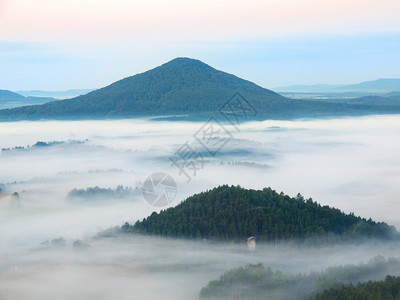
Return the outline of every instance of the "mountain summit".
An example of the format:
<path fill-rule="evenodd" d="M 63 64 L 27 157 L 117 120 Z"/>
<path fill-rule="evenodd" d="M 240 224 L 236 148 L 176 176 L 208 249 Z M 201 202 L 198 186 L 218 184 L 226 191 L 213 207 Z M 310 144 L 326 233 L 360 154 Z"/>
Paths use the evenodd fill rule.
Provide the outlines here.
<path fill-rule="evenodd" d="M 30 106 L 0 111 L 0 118 L 21 119 L 76 117 L 124 117 L 138 115 L 153 115 L 169 113 L 194 113 L 215 111 L 229 99 L 235 92 L 239 91 L 250 100 L 261 101 L 278 101 L 286 98 L 278 94 L 230 74 L 217 70 L 198 60 L 187 58 L 177 58 L 146 72 L 125 78 L 105 87 L 71 99 L 55 101 L 39 106 Z"/>
<path fill-rule="evenodd" d="M 392 107 L 375 107 L 357 104 L 357 105 L 295 100 L 286 98 L 276 93 L 233 75 L 215 69 L 199 60 L 187 58 L 178 58 L 146 72 L 122 79 L 105 87 L 71 99 L 54 101 L 40 105 L 34 105 L 10 109 L 0 110 L 0 121 L 31 119 L 71 119 L 116 118 L 173 114 L 184 114 L 208 117 L 224 105 L 236 92 L 240 92 L 257 111 L 261 118 L 275 117 L 280 118 L 303 117 L 312 117 L 325 115 L 343 115 L 394 112 Z M 400 110 L 400 106 L 395 109 Z"/>

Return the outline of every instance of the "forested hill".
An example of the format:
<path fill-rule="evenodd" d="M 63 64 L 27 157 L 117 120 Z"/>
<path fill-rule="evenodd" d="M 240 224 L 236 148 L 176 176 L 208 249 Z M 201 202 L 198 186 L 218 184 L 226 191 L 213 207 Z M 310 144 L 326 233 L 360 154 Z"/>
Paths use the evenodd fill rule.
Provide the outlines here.
<path fill-rule="evenodd" d="M 343 284 L 338 288 L 330 288 L 319 294 L 313 300 L 339 299 L 343 300 L 364 299 L 382 299 L 391 300 L 400 299 L 400 277 L 396 276 L 398 277 L 388 275 L 383 281 L 370 281 L 362 283 L 358 283 L 357 285 L 347 284 Z"/>
<path fill-rule="evenodd" d="M 319 205 L 311 199 L 306 200 L 299 194 L 295 199 L 268 188 L 261 190 L 251 190 L 242 188 L 238 186 L 228 186 L 224 185 L 190 197 L 175 207 L 151 215 L 141 221 L 136 222 L 133 226 L 126 223 L 121 230 L 125 232 L 134 232 L 171 237 L 204 238 L 213 240 L 242 241 L 253 235 L 260 241 L 275 242 L 293 239 L 318 243 L 323 241 L 354 240 L 369 238 L 374 238 L 387 240 L 398 236 L 394 227 L 389 226 L 385 223 L 378 223 L 358 217 L 353 214 L 346 214 L 337 209 Z"/>
<path fill-rule="evenodd" d="M 377 256 L 365 264 L 337 266 L 332 266 L 323 271 L 293 274 L 277 270 L 273 271 L 270 267 L 266 268 L 261 264 L 244 266 L 226 271 L 219 279 L 210 281 L 207 286 L 203 287 L 200 292 L 200 299 L 227 300 L 239 299 L 256 300 L 266 299 L 283 300 L 299 300 L 356 299 L 399 299 L 400 278 L 389 276 L 382 282 L 372 282 L 368 280 L 382 280 L 387 274 L 400 275 L 400 258 L 385 258 L 381 256 Z"/>
<path fill-rule="evenodd" d="M 146 72 L 125 78 L 105 87 L 75 98 L 53 102 L 39 106 L 31 106 L 5 111 L 0 111 L 0 119 L 19 119 L 73 117 L 119 117 L 141 115 L 153 115 L 169 113 L 186 113 L 215 112 L 239 90 L 250 101 L 254 101 L 267 107 L 281 100 L 285 103 L 293 102 L 276 93 L 230 74 L 217 70 L 198 60 L 186 58 L 177 58 L 173 60 Z"/>
<path fill-rule="evenodd" d="M 236 92 L 240 92 L 254 108 L 258 113 L 249 114 L 249 118 L 255 117 L 264 119 L 268 117 L 280 118 L 309 117 L 336 115 L 356 115 L 372 113 L 400 113 L 400 105 L 377 106 L 354 104 L 332 103 L 288 99 L 272 91 L 228 73 L 217 70 L 199 60 L 187 58 L 177 58 L 173 60 L 146 72 L 125 78 L 105 87 L 71 99 L 55 101 L 41 105 L 34 105 L 10 109 L 0 110 L 0 121 L 47 119 L 74 119 L 117 118 L 173 114 L 189 114 L 191 119 L 201 116 L 207 119 L 227 102 Z"/>

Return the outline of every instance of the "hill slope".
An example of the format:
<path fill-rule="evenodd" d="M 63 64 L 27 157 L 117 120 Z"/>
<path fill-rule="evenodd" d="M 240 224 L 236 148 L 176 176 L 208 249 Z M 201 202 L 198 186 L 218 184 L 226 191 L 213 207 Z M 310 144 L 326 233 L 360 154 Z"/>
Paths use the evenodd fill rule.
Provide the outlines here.
<path fill-rule="evenodd" d="M 335 93 L 351 92 L 374 93 L 386 93 L 394 91 L 400 91 L 400 79 L 396 78 L 382 78 L 375 80 L 362 82 L 357 84 L 341 85 L 320 84 L 312 85 L 296 85 L 292 86 L 280 87 L 274 89 L 280 92 L 291 92 L 314 93 L 322 93 L 326 92 Z"/>
<path fill-rule="evenodd" d="M 250 97 L 259 101 L 277 101 L 286 99 L 280 95 L 232 75 L 217 70 L 197 60 L 185 58 L 177 58 L 163 65 L 144 73 L 129 77 L 116 82 L 108 86 L 78 97 L 71 99 L 52 102 L 44 105 L 27 107 L 8 111 L 0 111 L 0 117 L 19 118 L 47 118 L 69 116 L 76 117 L 85 116 L 98 117 L 129 116 L 141 114 L 159 114 L 175 112 L 179 113 L 186 112 L 196 112 L 215 111 L 222 105 L 238 90 Z"/>
<path fill-rule="evenodd" d="M 33 96 L 26 97 L 20 94 L 7 90 L 0 90 L 0 109 L 11 108 L 12 108 L 35 104 L 42 104 L 48 102 L 54 101 L 55 99 L 54 98 L 44 97 L 31 97 Z"/>
<path fill-rule="evenodd" d="M 174 237 L 201 238 L 220 240 L 244 240 L 251 236 L 255 236 L 258 240 L 270 242 L 293 239 L 314 241 L 327 237 L 332 241 L 340 239 L 376 238 L 383 239 L 390 239 L 396 233 L 395 229 L 384 223 L 379 223 L 343 213 L 339 210 L 326 206 L 322 207 L 310 199 L 306 201 L 299 194 L 297 198 L 292 198 L 286 195 L 277 193 L 269 188 L 261 190 L 249 190 L 238 187 L 222 186 L 209 191 L 194 195 L 175 207 L 156 213 L 132 226 L 126 224 L 122 227 L 123 231 Z"/>
<path fill-rule="evenodd" d="M 363 82 L 358 84 L 347 85 L 343 87 L 338 88 L 337 90 L 340 91 L 349 91 L 360 92 L 358 91 L 367 92 L 377 92 L 386 93 L 394 91 L 399 91 L 400 89 L 400 79 L 398 78 L 382 78 L 376 80 Z"/>
<path fill-rule="evenodd" d="M 147 115 L 184 114 L 195 114 L 208 113 L 205 117 L 209 117 L 210 113 L 216 112 L 228 99 L 238 91 L 255 107 L 260 117 L 275 117 L 284 118 L 293 117 L 348 114 L 383 113 L 391 112 L 397 109 L 400 113 L 400 106 L 396 108 L 388 107 L 379 108 L 366 106 L 336 103 L 322 103 L 315 101 L 304 101 L 288 99 L 274 92 L 230 74 L 217 70 L 198 60 L 186 58 L 178 58 L 152 70 L 123 79 L 105 87 L 75 98 L 51 102 L 37 106 L 32 106 L 0 111 L 0 120 L 42 119 L 105 118 L 117 118 Z"/>
<path fill-rule="evenodd" d="M 342 284 L 342 286 L 338 288 L 330 288 L 319 294 L 314 298 L 315 300 L 336 299 L 350 300 L 357 299 L 400 299 L 400 277 L 396 276 L 398 277 L 387 275 L 384 281 L 370 281 L 362 283 L 359 283 L 355 286 L 351 284 L 350 285 Z"/>
<path fill-rule="evenodd" d="M 284 272 L 278 270 L 274 271 L 270 268 L 265 268 L 262 264 L 252 265 L 251 264 L 227 271 L 217 280 L 210 281 L 207 286 L 203 287 L 200 292 L 200 299 L 228 300 L 237 299 L 259 300 L 264 299 L 284 300 L 335 299 L 400 299 L 397 297 L 387 297 L 388 293 L 382 293 L 377 290 L 371 282 L 359 284 L 356 290 L 352 285 L 370 280 L 380 280 L 388 274 L 399 275 L 400 259 L 392 258 L 386 259 L 380 255 L 368 261 L 367 265 L 363 263 L 355 265 L 332 266 L 320 272 L 300 273 L 295 274 Z M 399 294 L 400 280 L 389 277 L 389 280 L 396 285 L 387 284 L 390 282 L 379 283 L 393 291 L 397 290 L 397 295 Z M 355 297 L 343 297 L 346 291 L 355 293 Z M 364 290 L 364 297 L 356 297 L 362 290 Z M 375 297 L 367 297 L 368 292 L 374 292 Z"/>
<path fill-rule="evenodd" d="M 0 90 L 0 101 L 12 101 L 14 100 L 19 101 L 24 99 L 25 97 L 17 93 L 7 90 Z"/>

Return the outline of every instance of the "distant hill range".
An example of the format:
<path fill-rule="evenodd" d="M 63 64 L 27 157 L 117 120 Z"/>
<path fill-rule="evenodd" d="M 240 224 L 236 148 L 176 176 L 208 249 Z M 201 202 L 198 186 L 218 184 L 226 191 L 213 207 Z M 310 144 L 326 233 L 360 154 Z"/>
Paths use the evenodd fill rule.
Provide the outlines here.
<path fill-rule="evenodd" d="M 33 96 L 26 97 L 20 94 L 7 90 L 0 90 L 0 109 L 11 108 L 19 107 L 29 105 L 33 105 L 42 104 L 56 100 L 54 98 L 46 97 L 31 97 Z"/>
<path fill-rule="evenodd" d="M 346 214 L 337 209 L 326 206 L 322 206 L 310 199 L 305 199 L 299 194 L 293 198 L 268 188 L 261 190 L 250 190 L 235 186 L 228 186 L 224 185 L 190 197 L 175 207 L 155 213 L 133 225 L 125 224 L 120 230 L 129 233 L 138 233 L 171 237 L 205 239 L 219 241 L 246 241 L 248 237 L 254 237 L 259 241 L 274 243 L 291 240 L 300 243 L 316 244 L 339 241 L 354 242 L 367 239 L 391 240 L 399 237 L 396 229 L 384 223 L 379 223 L 350 214 Z"/>
<path fill-rule="evenodd" d="M 186 114 L 192 119 L 197 117 L 206 118 L 223 106 L 236 92 L 240 92 L 255 109 L 259 118 L 278 118 L 311 117 L 339 115 L 355 115 L 377 113 L 387 113 L 400 112 L 400 105 L 377 105 L 338 103 L 328 103 L 317 101 L 307 101 L 290 99 L 248 81 L 227 73 L 217 70 L 198 60 L 186 58 L 177 58 L 149 71 L 120 80 L 108 86 L 71 99 L 55 101 L 36 106 L 29 106 L 0 111 L 0 120 L 5 121 L 9 120 L 66 119 L 121 118 L 143 116 L 153 116 Z"/>
<path fill-rule="evenodd" d="M 356 84 L 342 85 L 321 84 L 311 85 L 297 85 L 282 87 L 277 87 L 273 90 L 280 92 L 289 92 L 312 93 L 366 93 L 379 94 L 388 93 L 396 91 L 400 92 L 400 79 L 396 78 L 384 78 L 371 81 L 368 81 Z"/>
<path fill-rule="evenodd" d="M 50 97 L 56 99 L 67 99 L 75 97 L 86 94 L 94 90 L 95 89 L 69 89 L 71 90 L 59 91 L 45 91 L 39 90 L 21 91 L 17 91 L 18 94 L 28 97 Z"/>
<path fill-rule="evenodd" d="M 350 104 L 356 104 L 374 106 L 400 106 L 400 92 L 392 92 L 383 95 L 383 96 L 376 95 L 372 95 L 357 97 L 351 97 L 351 94 L 344 96 L 328 94 L 324 95 L 325 96 L 318 97 L 318 101 L 323 102 L 337 103 Z M 316 96 L 307 94 L 300 98 L 303 100 L 309 100 L 314 101 L 316 100 Z"/>

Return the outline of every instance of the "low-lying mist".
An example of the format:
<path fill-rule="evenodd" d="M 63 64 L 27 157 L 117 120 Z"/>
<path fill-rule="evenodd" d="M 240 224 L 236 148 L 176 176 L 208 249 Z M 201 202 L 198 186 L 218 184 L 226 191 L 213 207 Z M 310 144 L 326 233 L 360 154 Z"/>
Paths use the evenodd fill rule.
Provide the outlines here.
<path fill-rule="evenodd" d="M 98 121 L 48 121 L 0 123 L 0 219 L 0 299 L 69 299 L 73 297 L 91 299 L 193 299 L 198 298 L 199 289 L 228 269 L 251 263 L 260 263 L 284 271 L 303 272 L 322 269 L 332 265 L 367 261 L 377 255 L 399 257 L 399 246 L 394 244 L 375 244 L 359 246 L 342 246 L 313 249 L 295 249 L 282 245 L 275 247 L 257 245 L 256 252 L 249 252 L 245 244 L 214 244 L 204 241 L 184 241 L 135 236 L 95 240 L 90 239 L 101 231 L 128 222 L 132 223 L 162 209 L 151 206 L 145 201 L 140 192 L 127 196 L 88 197 L 82 202 L 67 196 L 72 190 L 94 188 L 115 190 L 120 185 L 138 192 L 146 178 L 156 172 L 166 172 L 177 182 L 177 194 L 170 206 L 175 206 L 189 196 L 222 184 L 240 185 L 246 188 L 260 189 L 269 187 L 293 196 L 300 193 L 317 201 L 363 217 L 386 222 L 400 229 L 398 214 L 400 210 L 400 115 L 389 115 L 333 119 L 252 122 L 241 124 L 239 129 L 225 125 L 233 137 L 213 156 L 193 137 L 204 123 L 154 121 L 145 119 Z M 188 178 L 169 160 L 186 142 L 204 157 L 204 165 Z M 63 237 L 66 241 L 66 247 L 47 246 L 46 242 Z M 79 250 L 71 245 L 77 239 L 89 242 L 90 247 Z"/>
<path fill-rule="evenodd" d="M 249 252 L 245 244 L 212 243 L 205 241 L 194 241 L 127 235 L 125 236 L 95 240 L 83 241 L 84 247 L 73 247 L 71 241 L 67 241 L 66 247 L 43 245 L 5 256 L 1 263 L 0 286 L 0 299 L 111 299 L 197 299 L 201 288 L 211 280 L 216 279 L 224 272 L 250 263 L 254 264 L 261 263 L 265 266 L 270 266 L 275 270 L 297 273 L 307 273 L 311 271 L 321 271 L 332 265 L 355 264 L 368 261 L 378 255 L 392 257 L 399 254 L 400 244 L 365 244 L 361 246 L 344 246 L 312 248 L 295 248 L 284 245 L 257 245 L 255 252 Z M 367 279 L 382 280 L 389 272 L 384 272 L 380 274 L 369 274 Z"/>

